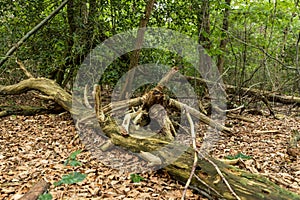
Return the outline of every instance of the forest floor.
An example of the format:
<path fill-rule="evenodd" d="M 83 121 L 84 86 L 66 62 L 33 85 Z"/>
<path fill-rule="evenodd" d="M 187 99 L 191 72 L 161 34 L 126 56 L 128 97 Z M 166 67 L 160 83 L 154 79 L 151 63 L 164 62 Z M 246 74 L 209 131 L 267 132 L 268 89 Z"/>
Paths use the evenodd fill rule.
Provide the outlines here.
<path fill-rule="evenodd" d="M 51 183 L 49 191 L 55 199 L 180 199 L 183 191 L 183 185 L 171 179 L 167 173 L 162 170 L 140 174 L 145 179 L 138 183 L 133 183 L 129 174 L 108 167 L 101 163 L 101 160 L 97 159 L 87 150 L 77 134 L 72 118 L 65 112 L 60 114 L 48 114 L 32 116 L 8 116 L 0 119 L 0 199 L 18 199 L 40 180 L 43 179 Z M 300 108 L 294 108 L 284 105 L 274 106 L 275 113 L 280 113 L 282 118 L 277 120 L 272 116 L 246 114 L 242 116 L 254 121 L 254 123 L 228 118 L 226 124 L 231 125 L 234 130 L 234 134 L 228 135 L 222 134 L 217 146 L 213 153 L 214 157 L 221 159 L 242 153 L 251 159 L 237 161 L 236 166 L 249 171 L 262 174 L 279 185 L 289 190 L 300 194 L 300 156 L 292 157 L 286 152 L 293 130 L 300 131 Z M 63 185 L 55 187 L 53 183 L 59 181 L 61 177 L 75 171 L 88 175 L 83 181 L 72 185 Z M 21 95 L 16 98 L 0 97 L 0 105 L 6 104 L 33 104 L 39 101 L 27 95 Z M 63 165 L 71 153 L 78 150 L 82 150 L 76 159 L 81 162 L 81 166 L 74 167 Z M 186 199 L 205 199 L 194 191 L 188 190 Z"/>

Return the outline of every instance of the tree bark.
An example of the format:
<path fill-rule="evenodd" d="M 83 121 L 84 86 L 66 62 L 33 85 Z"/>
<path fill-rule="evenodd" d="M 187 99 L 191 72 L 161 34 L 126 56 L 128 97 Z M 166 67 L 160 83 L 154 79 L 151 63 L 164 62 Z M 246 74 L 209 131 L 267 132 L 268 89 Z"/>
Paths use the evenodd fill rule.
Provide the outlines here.
<path fill-rule="evenodd" d="M 198 178 L 193 178 L 190 185 L 191 187 L 210 199 L 236 199 L 229 190 L 220 177 L 215 167 L 211 162 L 213 162 L 218 168 L 226 179 L 233 190 L 241 199 L 254 200 L 266 199 L 299 200 L 299 196 L 282 188 L 281 188 L 261 175 L 257 174 L 253 174 L 224 163 L 206 155 L 205 160 L 200 156 L 197 164 L 195 174 Z M 105 134 L 109 137 L 112 144 L 119 146 L 129 151 L 137 153 L 142 152 L 154 152 L 158 154 L 154 155 L 167 163 L 174 155 L 167 151 L 161 150 L 164 145 L 167 146 L 171 144 L 167 141 L 156 138 L 149 138 L 141 139 L 131 135 L 123 136 L 119 134 L 119 128 L 114 122 L 108 123 L 106 121 L 106 125 L 102 129 Z M 174 179 L 184 183 L 188 180 L 193 165 L 194 151 L 191 147 L 188 147 L 186 151 L 174 162 L 172 162 L 164 168 L 172 177 Z M 185 146 L 178 144 L 172 146 L 172 151 L 181 151 Z M 85 127 L 82 132 L 91 134 L 91 131 L 87 131 L 89 128 Z M 96 138 L 96 132 L 95 135 L 84 135 L 84 137 L 89 137 Z M 89 127 L 92 129 L 95 127 Z"/>
<path fill-rule="evenodd" d="M 224 70 L 224 66 L 225 58 L 224 53 L 225 55 L 226 46 L 228 41 L 227 34 L 229 26 L 229 15 L 231 0 L 225 0 L 226 6 L 227 6 L 224 11 L 224 15 L 222 29 L 222 38 L 220 42 L 220 49 L 222 50 L 222 54 L 217 56 L 217 66 L 220 74 L 222 74 Z M 223 35 L 224 33 L 224 37 Z"/>
<path fill-rule="evenodd" d="M 144 40 L 145 31 L 146 31 L 145 27 L 146 27 L 151 15 L 155 1 L 156 0 L 148 0 L 145 10 L 145 16 L 141 19 L 138 31 L 135 45 L 135 49 L 132 53 L 131 57 L 130 58 L 130 63 L 129 70 L 133 70 L 131 71 L 133 72 L 129 73 L 120 95 L 119 100 L 121 100 L 125 98 L 127 94 L 125 94 L 129 91 L 131 91 L 132 82 L 134 77 L 135 71 L 134 67 L 135 68 L 138 65 L 140 52 L 141 52 L 141 48 Z"/>
<path fill-rule="evenodd" d="M 7 86 L 0 85 L 0 94 L 3 95 L 15 95 L 19 94 L 24 93 L 31 90 L 37 90 L 51 97 L 53 97 L 54 101 L 57 103 L 66 110 L 72 113 L 72 96 L 64 90 L 54 81 L 49 79 L 43 78 L 30 78 L 25 80 L 24 80 L 16 84 Z"/>
<path fill-rule="evenodd" d="M 27 106 L 23 106 L 19 105 L 21 106 L 0 106 L 0 117 L 3 117 L 13 115 L 26 115 L 24 116 L 40 114 L 53 113 L 59 113 L 64 111 L 65 110 L 58 106 L 44 107 L 39 107 Z"/>
<path fill-rule="evenodd" d="M 200 157 L 196 168 L 195 175 L 199 178 L 192 178 L 191 187 L 210 198 L 218 198 L 235 199 L 235 197 L 221 178 L 219 171 L 224 176 L 234 192 L 242 199 L 252 200 L 267 199 L 287 199 L 300 200 L 299 196 L 280 187 L 271 182 L 262 176 L 257 174 L 252 174 L 221 162 L 205 155 L 204 157 Z M 50 96 L 60 105 L 65 109 L 72 113 L 76 112 L 72 108 L 72 99 L 71 95 L 64 91 L 58 84 L 51 80 L 43 78 L 30 78 L 14 85 L 8 86 L 0 86 L 0 94 L 19 94 L 31 90 L 37 90 Z M 124 148 L 133 152 L 151 152 L 155 150 L 160 150 L 162 146 L 172 143 L 158 138 L 141 138 L 129 135 L 123 136 L 120 133 L 120 128 L 110 117 L 106 117 L 105 123 L 101 123 L 103 132 L 108 136 L 113 144 Z M 194 150 L 190 147 L 186 147 L 180 144 L 176 144 L 171 147 L 174 148 L 171 152 L 167 151 L 156 151 L 163 162 L 169 163 L 168 160 L 173 157 L 172 152 L 177 149 L 180 150 L 183 148 L 188 149 L 174 162 L 172 162 L 164 168 L 173 178 L 181 182 L 185 182 L 189 178 L 191 169 L 193 165 Z M 132 101 L 132 103 L 143 102 L 143 98 Z M 98 119 L 93 119 L 96 125 Z M 187 112 L 193 113 L 187 109 Z M 87 131 L 85 133 L 91 133 Z"/>
<path fill-rule="evenodd" d="M 49 183 L 43 180 L 41 180 L 35 185 L 34 186 L 34 187 L 29 190 L 30 191 L 25 194 L 25 195 L 20 198 L 20 200 L 37 200 L 39 196 L 40 195 L 41 195 L 45 192 L 46 192 L 50 185 Z"/>
<path fill-rule="evenodd" d="M 199 44 L 203 46 L 205 50 L 210 50 L 211 44 L 209 37 L 210 31 L 210 9 L 209 11 L 210 5 L 210 1 L 208 0 L 203 0 L 201 4 L 202 5 L 199 5 L 199 1 L 195 1 L 195 6 L 198 7 L 197 16 L 198 36 L 198 40 Z"/>

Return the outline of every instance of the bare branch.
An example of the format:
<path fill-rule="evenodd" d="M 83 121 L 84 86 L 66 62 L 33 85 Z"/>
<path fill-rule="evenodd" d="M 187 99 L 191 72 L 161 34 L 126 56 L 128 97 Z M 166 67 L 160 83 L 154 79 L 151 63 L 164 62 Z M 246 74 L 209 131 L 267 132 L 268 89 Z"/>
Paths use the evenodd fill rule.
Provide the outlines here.
<path fill-rule="evenodd" d="M 65 0 L 65 1 L 61 3 L 59 7 L 57 8 L 48 16 L 37 25 L 24 36 L 7 52 L 5 56 L 0 62 L 0 66 L 2 66 L 15 51 L 31 36 L 34 34 L 43 26 L 55 16 L 56 16 L 61 9 L 67 4 L 68 0 Z"/>
<path fill-rule="evenodd" d="M 20 61 L 16 60 L 16 62 L 23 71 L 28 78 L 34 78 L 34 76 L 25 68 L 24 64 Z"/>

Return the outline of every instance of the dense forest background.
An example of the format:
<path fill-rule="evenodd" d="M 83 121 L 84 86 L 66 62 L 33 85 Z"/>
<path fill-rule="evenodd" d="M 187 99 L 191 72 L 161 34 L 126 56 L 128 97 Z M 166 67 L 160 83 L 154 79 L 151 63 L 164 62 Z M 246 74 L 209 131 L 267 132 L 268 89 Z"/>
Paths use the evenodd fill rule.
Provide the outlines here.
<path fill-rule="evenodd" d="M 175 30 L 187 35 L 199 41 L 213 59 L 218 67 L 225 83 L 241 87 L 250 87 L 293 95 L 300 93 L 300 78 L 299 45 L 300 35 L 299 0 L 288 0 L 284 1 L 276 0 L 271 1 L 231 0 L 218 1 L 212 0 L 194 1 L 170 1 L 163 0 L 155 2 L 147 27 L 163 27 Z M 26 68 L 37 77 L 46 77 L 54 79 L 61 85 L 70 89 L 77 70 L 87 54 L 95 47 L 109 37 L 127 30 L 138 27 L 145 14 L 146 1 L 114 0 L 70 0 L 64 8 L 47 24 L 21 46 L 0 69 L 0 84 L 5 85 L 15 83 L 25 78 L 23 73 L 17 66 L 14 60 L 18 59 L 25 62 Z M 29 31 L 51 13 L 61 2 L 48 0 L 22 1 L 1 1 L 0 6 L 0 38 L 1 42 L 0 53 L 2 59 L 7 51 L 12 47 Z M 181 72 L 187 75 L 194 75 L 194 70 L 183 60 L 178 59 L 178 56 L 171 53 L 153 49 L 141 51 L 139 63 L 157 62 L 171 66 L 179 65 L 183 66 Z M 105 84 L 114 84 L 129 68 L 130 55 L 124 55 L 112 66 L 112 70 L 105 75 Z"/>
<path fill-rule="evenodd" d="M 0 197 L 12 199 L 38 199 L 25 196 L 33 194 L 28 189 L 36 190 L 36 185 L 42 189 L 34 195 L 42 195 L 49 188 L 50 199 L 62 199 L 67 196 L 74 199 L 81 197 L 100 199 L 112 199 L 130 197 L 143 199 L 156 197 L 160 199 L 199 199 L 197 195 L 203 195 L 209 199 L 299 199 L 300 183 L 300 117 L 299 113 L 300 97 L 300 17 L 299 0 L 220 0 L 193 0 L 189 1 L 161 0 L 63 0 L 59 1 L 45 0 L 6 0 L 0 2 Z M 188 36 L 201 45 L 209 56 L 197 55 L 197 59 L 204 69 L 213 69 L 201 75 L 182 53 L 169 50 L 142 47 L 148 34 L 143 31 L 145 27 L 164 28 Z M 111 44 L 118 44 L 111 55 L 116 55 L 126 42 L 135 46 L 134 50 L 121 55 L 106 68 L 100 79 L 96 78 L 98 71 L 84 71 L 79 77 L 89 53 L 109 38 L 129 30 L 131 34 Z M 164 85 L 179 73 L 190 82 L 198 99 L 192 100 L 189 90 L 183 87 L 181 97 Z M 143 79 L 127 72 L 137 70 L 145 77 L 153 76 L 160 77 L 156 83 L 146 83 L 131 93 L 134 78 Z M 141 176 L 112 169 L 115 161 L 118 166 L 134 171 L 141 166 L 154 170 Z M 172 42 L 173 47 L 187 47 L 179 39 Z M 214 89 L 220 86 L 221 93 L 207 91 L 212 84 Z M 207 80 L 211 71 L 218 76 L 213 80 Z M 159 42 L 167 38 L 160 37 L 161 32 L 153 37 Z M 160 66 L 158 73 L 154 73 L 150 65 Z M 176 78 L 175 88 L 185 84 Z M 125 77 L 125 84 L 120 89 L 118 83 Z M 85 84 L 85 80 L 96 80 L 93 85 Z M 227 107 L 217 103 L 218 99 L 226 102 Z M 210 56 L 218 70 L 210 66 Z M 83 174 L 74 171 L 71 167 L 77 167 Z M 165 66 L 170 67 L 167 72 L 163 70 Z M 190 185 L 195 191 L 187 190 Z M 139 64 L 147 67 L 136 68 Z M 60 184 L 73 184 L 65 187 Z M 116 96 L 117 102 L 111 101 Z M 75 159 L 77 155 L 82 162 Z M 171 183 L 170 177 L 176 184 Z"/>

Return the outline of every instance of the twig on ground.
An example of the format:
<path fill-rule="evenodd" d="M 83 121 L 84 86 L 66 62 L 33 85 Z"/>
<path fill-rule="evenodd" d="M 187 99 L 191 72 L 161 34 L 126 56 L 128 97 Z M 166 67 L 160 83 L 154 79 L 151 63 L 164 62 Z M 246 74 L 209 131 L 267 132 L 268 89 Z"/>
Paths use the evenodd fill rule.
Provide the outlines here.
<path fill-rule="evenodd" d="M 204 155 L 199 152 L 198 152 L 200 156 L 213 165 L 219 175 L 222 179 L 225 184 L 234 197 L 238 200 L 241 200 L 241 198 L 235 193 L 230 185 L 226 179 L 217 165 L 211 160 Z"/>
<path fill-rule="evenodd" d="M 181 199 L 184 200 L 186 195 L 187 190 L 194 175 L 198 161 L 198 155 L 196 143 L 196 138 L 195 134 L 194 123 L 189 113 L 189 112 L 186 111 L 186 115 L 190 125 L 192 139 L 192 143 L 194 151 L 194 161 L 190 175 L 187 181 L 183 192 L 182 197 Z"/>
<path fill-rule="evenodd" d="M 194 173 L 195 178 L 205 186 L 211 190 L 215 193 L 220 196 L 222 196 L 220 193 L 210 186 L 203 181 L 200 177 L 195 174 Z"/>

